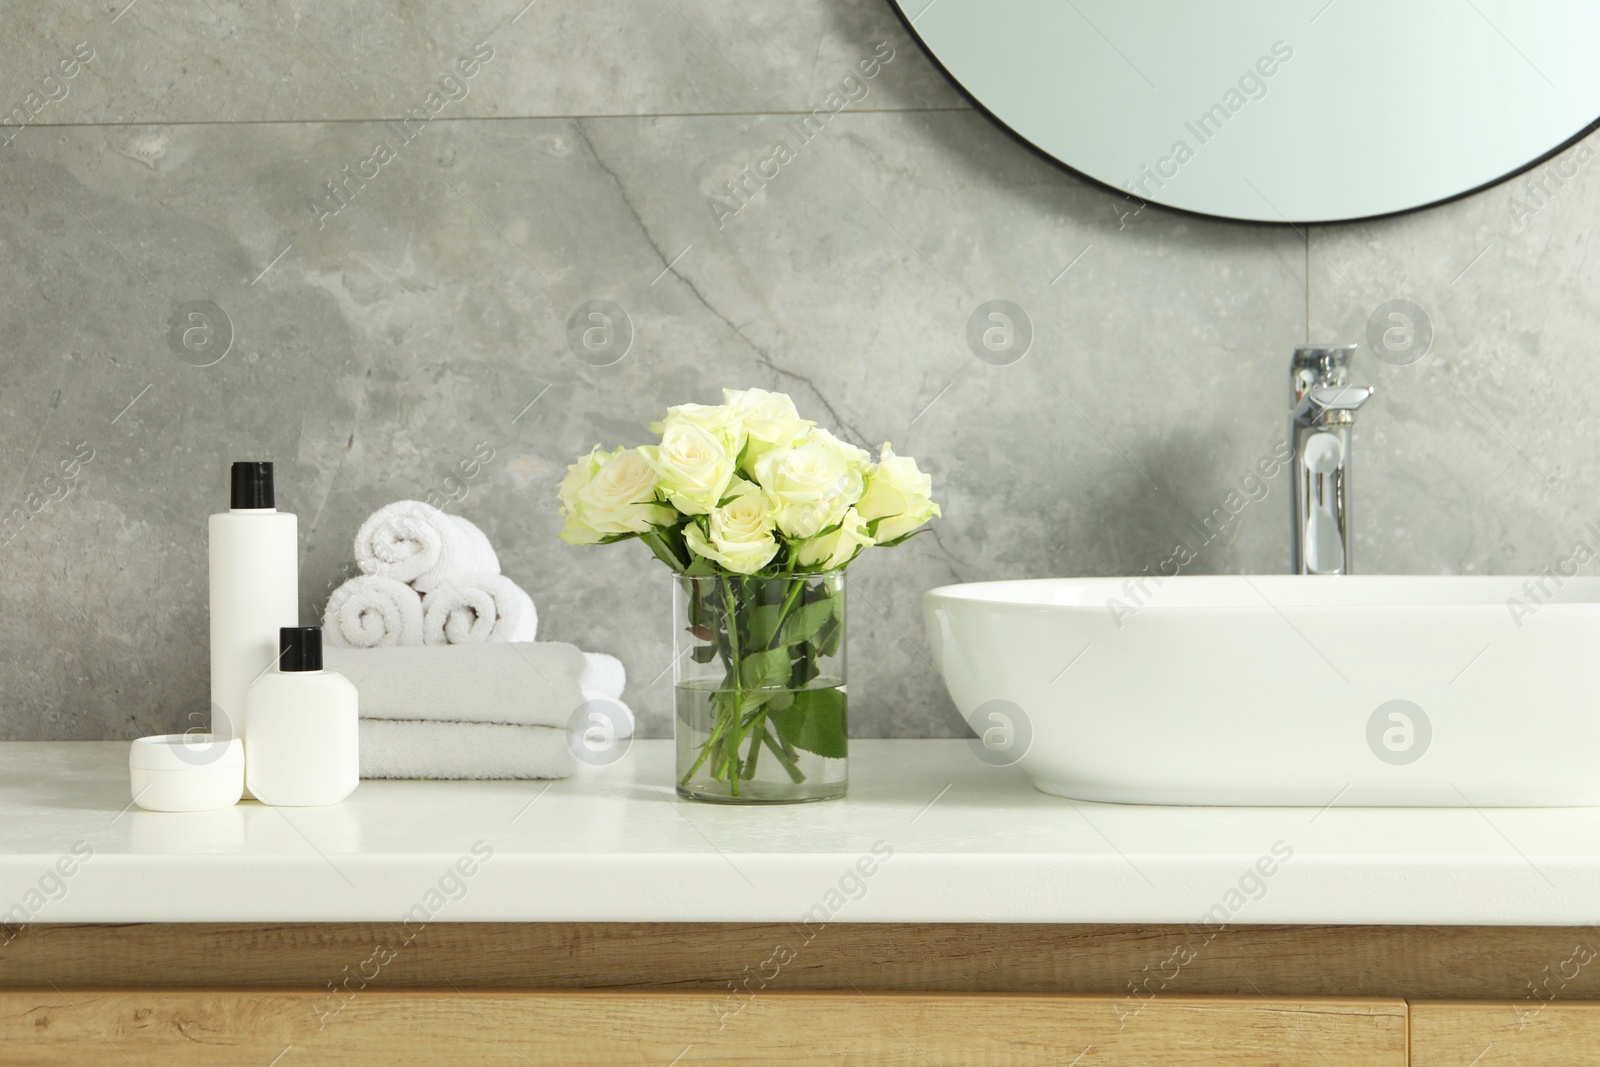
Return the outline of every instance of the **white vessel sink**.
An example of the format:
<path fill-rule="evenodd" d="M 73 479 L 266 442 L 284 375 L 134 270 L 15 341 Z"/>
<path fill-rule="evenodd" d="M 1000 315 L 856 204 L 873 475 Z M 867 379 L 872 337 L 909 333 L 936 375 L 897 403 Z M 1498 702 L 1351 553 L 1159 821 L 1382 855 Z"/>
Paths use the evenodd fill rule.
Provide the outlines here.
<path fill-rule="evenodd" d="M 973 745 L 981 759 L 1018 765 L 1046 792 L 1083 800 L 1157 804 L 1276 805 L 1568 806 L 1600 804 L 1600 578 L 1312 576 L 1029 579 L 948 586 L 927 593 L 923 610 L 934 659 L 959 710 L 984 741 Z"/>

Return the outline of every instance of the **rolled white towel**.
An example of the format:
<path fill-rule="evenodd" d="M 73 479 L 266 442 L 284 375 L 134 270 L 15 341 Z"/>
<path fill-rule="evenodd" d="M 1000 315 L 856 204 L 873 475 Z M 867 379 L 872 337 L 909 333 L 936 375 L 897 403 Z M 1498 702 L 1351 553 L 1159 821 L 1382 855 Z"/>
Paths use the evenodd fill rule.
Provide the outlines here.
<path fill-rule="evenodd" d="M 470 644 L 492 642 L 533 642 L 536 634 L 537 618 L 535 606 L 528 594 L 508 578 L 497 573 L 481 572 L 446 577 L 423 597 L 423 643 L 428 644 Z"/>
<path fill-rule="evenodd" d="M 440 779 L 531 779 L 568 777 L 576 765 L 566 729 L 549 727 L 429 721 L 395 721 L 364 718 L 359 723 L 360 774 L 362 778 Z"/>
<path fill-rule="evenodd" d="M 489 644 L 357 649 L 328 648 L 324 655 L 325 666 L 347 677 L 358 688 L 363 718 L 394 720 L 423 720 L 532 725 L 565 728 L 577 717 L 587 723 L 595 710 L 612 719 L 618 736 L 632 736 L 633 715 L 616 693 L 583 691 L 582 680 L 590 667 L 589 656 L 573 645 L 558 642 L 496 643 Z M 595 701 L 605 701 L 610 707 L 587 707 Z"/>
<path fill-rule="evenodd" d="M 325 609 L 323 623 L 326 644 L 335 648 L 369 649 L 388 646 L 421 645 L 424 635 L 423 598 L 412 588 L 401 581 L 377 575 L 360 575 L 345 582 L 332 592 Z"/>
<path fill-rule="evenodd" d="M 584 653 L 585 665 L 579 679 L 580 690 L 586 698 L 620 699 L 626 688 L 626 673 L 623 664 L 616 657 L 602 653 Z"/>
<path fill-rule="evenodd" d="M 369 517 L 358 530 L 354 546 L 355 559 L 364 573 L 381 575 L 411 584 L 424 594 L 437 587 L 444 578 L 467 573 L 500 573 L 500 563 L 486 535 L 468 519 L 447 514 L 421 501 L 407 500 L 388 504 Z"/>

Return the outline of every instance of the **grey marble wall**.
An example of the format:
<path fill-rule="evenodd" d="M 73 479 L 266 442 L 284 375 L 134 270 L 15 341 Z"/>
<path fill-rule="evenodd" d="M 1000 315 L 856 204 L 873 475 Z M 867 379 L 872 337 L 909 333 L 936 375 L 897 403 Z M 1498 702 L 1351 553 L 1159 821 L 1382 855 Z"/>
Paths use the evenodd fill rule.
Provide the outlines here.
<path fill-rule="evenodd" d="M 995 578 L 1135 572 L 1161 561 L 1282 439 L 1285 356 L 1304 338 L 1364 339 L 1375 308 L 1410 299 L 1432 323 L 1427 353 L 1362 359 L 1362 375 L 1383 390 L 1357 429 L 1358 565 L 1384 572 L 1516 572 L 1567 556 L 1595 517 L 1593 328 L 1600 319 L 1589 241 L 1600 212 L 1600 166 L 1571 163 L 1532 203 L 1519 181 L 1413 217 L 1310 230 L 1201 221 L 1129 204 L 1043 163 L 967 106 L 907 38 L 882 0 L 804 0 L 729 8 L 712 0 L 419 4 L 114 0 L 59 3 L 0 22 L 0 108 L 28 121 L 0 129 L 0 506 L 12 517 L 0 540 L 0 739 L 113 738 L 180 727 L 206 700 L 206 515 L 225 506 L 228 461 L 261 457 L 278 463 L 281 505 L 302 516 L 302 615 L 311 621 L 350 566 L 352 532 L 382 502 L 450 491 L 541 605 L 542 635 L 620 654 L 648 734 L 669 734 L 668 576 L 640 545 L 582 549 L 557 542 L 553 492 L 567 461 L 596 442 L 633 443 L 666 403 L 715 400 L 722 385 L 780 388 L 843 436 L 871 447 L 888 438 L 931 470 L 946 514 L 934 533 L 853 567 L 852 712 L 857 735 L 950 735 L 963 731 L 926 656 L 918 600 L 934 584 Z M 1194 572 L 1277 572 L 1287 567 L 1282 476 L 1199 549 Z M 964 337 L 973 310 L 997 298 L 1023 307 L 1034 334 L 1021 359 L 978 359 Z M 597 298 L 624 308 L 634 336 L 623 359 L 580 358 L 568 343 L 568 317 Z M 882 58 L 844 110 L 804 141 L 792 127 L 877 53 Z M 793 154 L 765 184 L 747 178 L 782 140 Z M 184 335 L 181 317 L 199 303 L 217 330 Z M 488 446 L 494 459 L 462 486 L 456 466 Z"/>

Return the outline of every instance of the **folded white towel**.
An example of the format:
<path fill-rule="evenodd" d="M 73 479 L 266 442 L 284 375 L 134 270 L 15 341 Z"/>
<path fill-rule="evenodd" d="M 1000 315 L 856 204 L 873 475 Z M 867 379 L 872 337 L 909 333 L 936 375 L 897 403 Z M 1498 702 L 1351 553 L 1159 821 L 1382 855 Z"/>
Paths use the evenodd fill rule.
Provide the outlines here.
<path fill-rule="evenodd" d="M 324 666 L 346 676 L 359 690 L 362 716 L 373 719 L 454 721 L 566 727 L 585 702 L 605 699 L 619 708 L 615 730 L 619 736 L 631 736 L 633 723 L 630 711 L 621 703 L 622 687 L 609 684 L 626 678 L 603 679 L 599 690 L 585 691 L 583 682 L 595 659 L 613 659 L 584 653 L 572 644 L 552 642 L 470 644 L 404 648 L 326 649 Z"/>
<path fill-rule="evenodd" d="M 323 623 L 326 644 L 331 647 L 368 649 L 386 646 L 422 644 L 424 634 L 423 599 L 413 588 L 398 580 L 377 575 L 360 575 L 345 582 L 332 592 L 325 609 Z"/>
<path fill-rule="evenodd" d="M 437 587 L 425 593 L 423 600 L 423 642 L 427 644 L 470 644 L 490 642 L 533 642 L 536 634 L 537 618 L 535 606 L 527 593 L 504 575 L 488 572 L 444 576 Z"/>
<path fill-rule="evenodd" d="M 406 500 L 392 503 L 378 510 L 363 523 L 357 533 L 354 547 L 355 559 L 364 573 L 378 574 L 412 584 L 419 592 L 427 593 L 447 577 L 468 573 L 500 573 L 500 563 L 485 534 L 475 525 L 461 516 L 449 515 L 421 501 Z"/>
<path fill-rule="evenodd" d="M 360 773 L 362 778 L 493 779 L 562 778 L 571 774 L 575 764 L 567 730 L 553 727 L 426 721 L 397 721 L 363 718 L 359 725 Z"/>

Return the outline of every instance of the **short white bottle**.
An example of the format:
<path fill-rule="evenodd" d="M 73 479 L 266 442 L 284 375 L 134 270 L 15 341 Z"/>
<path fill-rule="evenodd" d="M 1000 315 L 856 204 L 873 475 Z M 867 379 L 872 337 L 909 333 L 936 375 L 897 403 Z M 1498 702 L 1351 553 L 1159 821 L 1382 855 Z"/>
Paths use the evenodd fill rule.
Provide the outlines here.
<path fill-rule="evenodd" d="M 352 793 L 359 783 L 358 695 L 356 687 L 340 673 L 322 670 L 322 629 L 314 627 L 283 627 L 280 632 L 278 665 L 252 683 L 246 698 L 245 771 L 247 789 L 258 801 L 275 806 L 318 806 L 338 803 Z"/>

